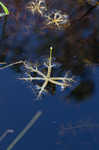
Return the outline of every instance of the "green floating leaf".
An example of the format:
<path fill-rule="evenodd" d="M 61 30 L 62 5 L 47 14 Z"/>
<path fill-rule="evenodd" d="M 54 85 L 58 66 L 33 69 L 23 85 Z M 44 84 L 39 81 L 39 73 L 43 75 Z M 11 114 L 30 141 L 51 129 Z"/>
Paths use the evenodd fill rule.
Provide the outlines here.
<path fill-rule="evenodd" d="M 9 15 L 9 12 L 6 6 L 1 2 L 0 3 L 0 4 L 4 11 L 4 13 L 0 13 L 0 17 L 7 15 Z"/>

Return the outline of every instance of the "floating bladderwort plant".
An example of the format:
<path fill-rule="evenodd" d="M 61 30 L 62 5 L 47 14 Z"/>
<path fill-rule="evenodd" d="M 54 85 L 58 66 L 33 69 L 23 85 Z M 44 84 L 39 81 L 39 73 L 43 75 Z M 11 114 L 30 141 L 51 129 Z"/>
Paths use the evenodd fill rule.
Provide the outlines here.
<path fill-rule="evenodd" d="M 24 66 L 26 70 L 28 70 L 26 74 L 27 74 L 27 77 L 19 78 L 19 79 L 32 82 L 33 81 L 42 81 L 42 82 L 41 86 L 40 86 L 36 84 L 37 90 L 39 90 L 37 98 L 38 97 L 39 99 L 44 92 L 45 94 L 48 84 L 49 83 L 53 84 L 57 86 L 60 86 L 62 89 L 67 87 L 70 86 L 70 82 L 73 82 L 73 79 L 65 76 L 63 77 L 53 77 L 52 75 L 52 71 L 54 64 L 53 66 L 52 59 L 52 52 L 53 48 L 51 46 L 50 48 L 50 57 L 48 59 L 48 63 L 44 62 L 44 66 L 47 67 L 47 72 L 45 73 L 39 69 L 37 68 L 39 67 L 34 66 L 33 68 L 32 64 L 28 64 L 27 62 L 24 62 Z M 36 74 L 36 77 L 32 75 L 34 74 L 32 73 Z"/>
<path fill-rule="evenodd" d="M 46 5 L 45 0 L 34 0 L 32 1 L 31 1 L 27 4 L 26 8 L 32 12 L 33 14 L 38 13 L 42 16 L 43 16 L 43 15 L 47 10 L 47 9 Z"/>
<path fill-rule="evenodd" d="M 6 6 L 1 2 L 0 3 L 1 8 L 2 7 L 4 12 L 2 13 L 0 13 L 0 17 L 2 17 L 10 14 L 9 13 L 9 12 Z"/>
<path fill-rule="evenodd" d="M 36 88 L 37 92 L 38 90 L 37 94 L 37 98 L 40 98 L 47 90 L 48 85 L 49 83 L 55 85 L 55 86 L 59 86 L 63 89 L 70 86 L 71 85 L 70 83 L 74 81 L 74 80 L 66 75 L 63 77 L 54 77 L 52 76 L 52 72 L 54 65 L 52 62 L 52 52 L 53 48 L 51 46 L 50 48 L 50 55 L 48 59 L 48 62 L 44 62 L 44 64 L 43 64 L 45 68 L 46 70 L 47 68 L 47 72 L 45 72 L 47 73 L 43 72 L 42 68 L 41 70 L 42 66 L 39 67 L 39 65 L 37 66 L 30 63 L 26 61 L 20 61 L 16 62 L 6 65 L 0 67 L 0 69 L 4 69 L 12 66 L 18 64 L 23 64 L 23 65 L 25 69 L 25 73 L 26 77 L 18 78 L 21 80 L 29 81 L 30 82 L 34 84 Z M 40 81 L 40 85 L 39 83 Z"/>

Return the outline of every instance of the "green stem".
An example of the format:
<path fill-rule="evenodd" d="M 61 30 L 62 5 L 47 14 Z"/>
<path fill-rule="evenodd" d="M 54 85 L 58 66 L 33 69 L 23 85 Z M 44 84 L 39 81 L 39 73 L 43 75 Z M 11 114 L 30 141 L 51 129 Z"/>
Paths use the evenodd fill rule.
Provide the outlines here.
<path fill-rule="evenodd" d="M 9 12 L 6 6 L 1 2 L 0 3 L 0 4 L 4 11 L 4 13 L 0 13 L 0 17 L 1 16 L 9 15 Z"/>

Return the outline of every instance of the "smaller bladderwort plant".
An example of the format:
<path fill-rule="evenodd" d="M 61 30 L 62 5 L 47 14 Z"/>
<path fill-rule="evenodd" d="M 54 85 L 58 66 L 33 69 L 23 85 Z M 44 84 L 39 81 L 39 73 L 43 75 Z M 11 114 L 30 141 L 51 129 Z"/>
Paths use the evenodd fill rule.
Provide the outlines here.
<path fill-rule="evenodd" d="M 9 12 L 6 6 L 1 2 L 0 1 L 0 6 L 1 6 L 4 12 L 0 13 L 0 17 L 2 17 L 10 14 L 9 13 Z"/>
<path fill-rule="evenodd" d="M 47 6 L 46 5 L 45 0 L 32 0 L 34 1 L 30 1 L 26 7 L 28 9 L 32 12 L 32 14 L 38 13 L 39 14 L 42 16 L 44 15 L 47 10 Z"/>

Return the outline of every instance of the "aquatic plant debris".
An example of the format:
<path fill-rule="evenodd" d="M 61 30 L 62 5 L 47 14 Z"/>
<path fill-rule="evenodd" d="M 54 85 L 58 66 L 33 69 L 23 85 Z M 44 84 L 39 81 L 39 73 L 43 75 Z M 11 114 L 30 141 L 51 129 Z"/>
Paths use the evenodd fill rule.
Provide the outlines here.
<path fill-rule="evenodd" d="M 7 129 L 0 137 L 0 141 L 2 141 L 10 132 L 10 134 L 15 132 L 14 131 L 13 129 Z"/>
<path fill-rule="evenodd" d="M 46 4 L 44 0 L 32 0 L 34 1 L 30 1 L 27 5 L 26 8 L 30 10 L 33 14 L 35 13 L 39 13 L 42 17 L 44 13 L 44 12 L 48 10 L 47 9 Z"/>
<path fill-rule="evenodd" d="M 22 138 L 27 132 L 35 123 L 39 118 L 42 114 L 43 112 L 42 111 L 38 111 L 29 122 L 26 126 L 18 135 L 14 140 L 15 141 L 11 141 L 13 142 L 8 146 L 7 150 L 9 150 L 13 149 L 13 148 Z"/>
<path fill-rule="evenodd" d="M 1 2 L 0 1 L 0 5 L 3 9 L 4 13 L 0 13 L 0 17 L 7 15 L 9 15 L 9 12 L 6 6 Z"/>
<path fill-rule="evenodd" d="M 54 48 L 50 47 L 50 56 L 48 60 L 48 64 L 46 63 L 44 63 L 44 66 L 47 67 L 47 74 L 45 74 L 38 69 L 38 67 L 34 67 L 29 64 L 25 62 L 24 63 L 24 67 L 28 70 L 33 73 L 37 73 L 38 75 L 38 77 L 34 77 L 29 73 L 27 73 L 27 77 L 23 78 L 19 78 L 19 79 L 27 81 L 31 81 L 32 82 L 34 80 L 44 81 L 43 82 L 41 86 L 37 86 L 38 91 L 39 89 L 38 98 L 46 91 L 46 86 L 47 88 L 48 83 L 54 84 L 58 86 L 61 86 L 62 89 L 67 87 L 71 85 L 67 82 L 73 82 L 73 79 L 65 76 L 66 77 L 51 77 L 52 70 L 53 66 L 52 61 L 52 49 Z"/>

